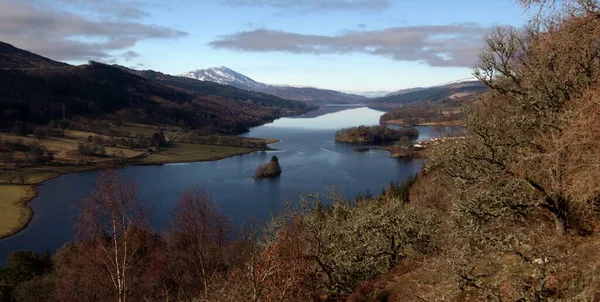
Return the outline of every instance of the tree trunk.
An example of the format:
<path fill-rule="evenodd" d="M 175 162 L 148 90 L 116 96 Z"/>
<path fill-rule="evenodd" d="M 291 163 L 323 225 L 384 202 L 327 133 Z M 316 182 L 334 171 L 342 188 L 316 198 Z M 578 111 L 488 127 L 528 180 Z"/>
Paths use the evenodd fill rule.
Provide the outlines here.
<path fill-rule="evenodd" d="M 568 227 L 568 202 L 565 197 L 560 195 L 556 195 L 553 199 L 555 207 L 551 212 L 554 219 L 555 225 L 555 230 L 557 235 L 561 236 L 565 235 Z"/>
<path fill-rule="evenodd" d="M 566 234 L 567 225 L 565 217 L 559 214 L 553 213 L 553 216 L 555 224 L 555 230 L 557 235 L 562 236 Z"/>

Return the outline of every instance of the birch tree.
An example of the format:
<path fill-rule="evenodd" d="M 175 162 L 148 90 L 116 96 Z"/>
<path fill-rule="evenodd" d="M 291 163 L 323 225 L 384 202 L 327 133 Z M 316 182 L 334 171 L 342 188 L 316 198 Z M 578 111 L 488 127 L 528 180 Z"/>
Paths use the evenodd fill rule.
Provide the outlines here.
<path fill-rule="evenodd" d="M 102 251 L 96 260 L 105 270 L 110 279 L 114 295 L 119 302 L 127 302 L 135 286 L 133 272 L 134 265 L 139 265 L 136 260 L 143 246 L 143 230 L 145 226 L 143 214 L 136 200 L 137 192 L 137 186 L 127 182 L 116 172 L 112 170 L 101 171 L 96 186 L 82 203 L 80 215 L 77 225 L 78 232 L 81 239 L 92 241 Z"/>

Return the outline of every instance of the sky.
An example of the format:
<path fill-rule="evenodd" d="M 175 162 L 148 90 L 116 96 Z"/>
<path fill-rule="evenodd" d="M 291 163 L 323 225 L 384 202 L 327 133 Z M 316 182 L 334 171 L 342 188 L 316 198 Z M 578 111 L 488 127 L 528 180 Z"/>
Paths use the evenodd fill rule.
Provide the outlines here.
<path fill-rule="evenodd" d="M 494 26 L 522 26 L 530 16 L 512 0 L 172 0 L 168 1 L 148 0 L 0 0 L 0 40 L 53 59 L 73 64 L 82 64 L 92 60 L 140 69 L 150 69 L 174 75 L 197 69 L 225 66 L 261 82 L 273 84 L 304 85 L 353 92 L 376 91 L 393 91 L 406 88 L 431 86 L 470 77 L 485 36 Z"/>

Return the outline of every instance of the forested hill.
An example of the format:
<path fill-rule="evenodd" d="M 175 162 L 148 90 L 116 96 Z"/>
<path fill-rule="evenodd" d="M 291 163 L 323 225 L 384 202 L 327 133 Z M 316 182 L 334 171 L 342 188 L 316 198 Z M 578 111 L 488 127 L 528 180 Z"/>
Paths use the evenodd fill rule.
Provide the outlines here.
<path fill-rule="evenodd" d="M 487 88 L 481 81 L 468 81 L 432 87 L 410 92 L 387 96 L 385 97 L 374 99 L 370 102 L 370 106 L 389 107 L 395 107 L 425 102 L 439 104 L 447 104 L 471 99 L 475 96 L 481 94 L 487 90 Z"/>
<path fill-rule="evenodd" d="M 49 67 L 53 67 L 68 66 L 65 63 L 57 62 L 47 58 L 41 56 L 15 47 L 9 44 L 0 41 L 0 68 L 4 69 L 11 68 L 30 68 Z"/>
<path fill-rule="evenodd" d="M 257 93 L 249 92 L 222 85 L 205 85 L 201 82 L 190 79 L 185 81 L 150 71 L 138 75 L 116 67 L 93 62 L 86 65 L 78 66 L 63 65 L 50 68 L 10 68 L 6 66 L 0 70 L 0 127 L 8 128 L 17 121 L 36 124 L 43 124 L 52 120 L 65 118 L 69 119 L 75 116 L 97 116 L 124 119 L 147 123 L 175 124 L 203 130 L 208 132 L 239 133 L 246 131 L 250 127 L 264 124 L 282 116 L 304 113 L 313 108 L 306 104 Z M 0 55 L 6 55 L 0 48 Z"/>
<path fill-rule="evenodd" d="M 282 98 L 269 94 L 240 89 L 233 86 L 216 83 L 177 76 L 174 76 L 151 70 L 147 70 L 139 71 L 117 65 L 112 65 L 123 70 L 163 84 L 192 91 L 202 96 L 220 96 L 244 101 L 249 100 L 253 103 L 264 106 L 276 106 L 295 111 L 305 109 L 311 107 L 305 103 Z"/>

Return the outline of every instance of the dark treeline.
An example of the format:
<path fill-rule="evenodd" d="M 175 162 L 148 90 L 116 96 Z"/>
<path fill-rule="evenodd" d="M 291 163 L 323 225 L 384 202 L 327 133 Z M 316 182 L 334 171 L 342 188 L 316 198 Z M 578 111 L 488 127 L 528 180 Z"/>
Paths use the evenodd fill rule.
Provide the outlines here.
<path fill-rule="evenodd" d="M 348 128 L 337 131 L 335 137 L 336 142 L 363 144 L 368 144 L 373 143 L 377 144 L 382 143 L 389 143 L 397 141 L 402 137 L 406 137 L 410 140 L 414 140 L 418 138 L 419 134 L 418 130 L 414 128 L 410 128 L 392 129 L 385 126 L 360 126 L 358 127 Z"/>
<path fill-rule="evenodd" d="M 455 104 L 451 106 L 446 106 L 438 104 L 417 104 L 405 106 L 387 112 L 380 117 L 380 122 L 383 123 L 394 120 L 400 120 L 402 125 L 416 125 L 424 123 L 451 121 L 463 120 L 466 115 L 461 107 L 466 104 L 460 103 L 462 104 Z"/>

